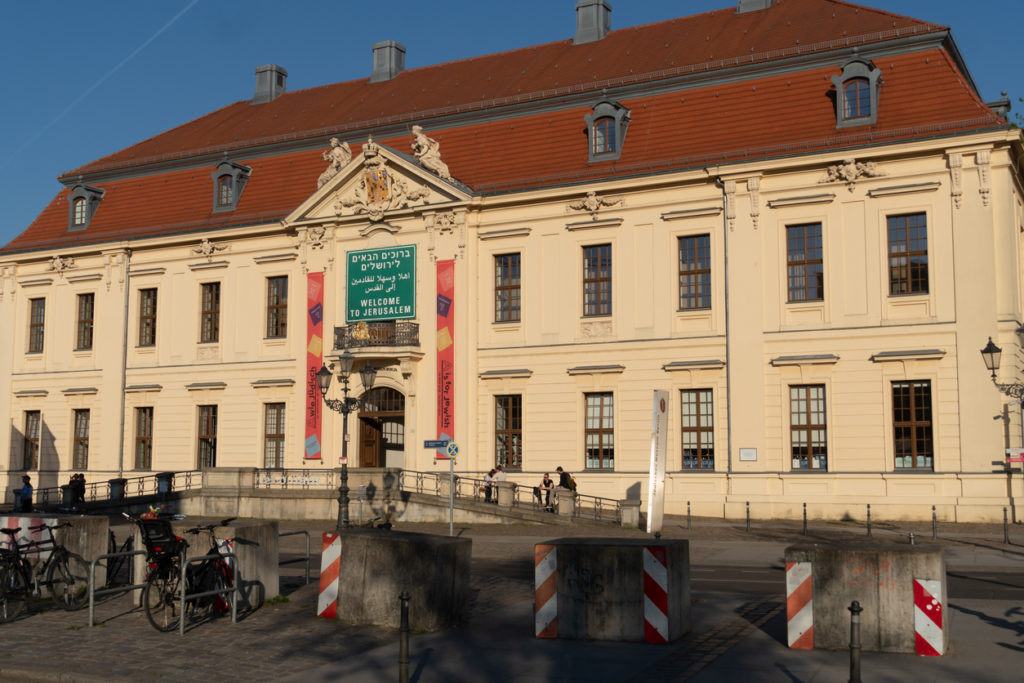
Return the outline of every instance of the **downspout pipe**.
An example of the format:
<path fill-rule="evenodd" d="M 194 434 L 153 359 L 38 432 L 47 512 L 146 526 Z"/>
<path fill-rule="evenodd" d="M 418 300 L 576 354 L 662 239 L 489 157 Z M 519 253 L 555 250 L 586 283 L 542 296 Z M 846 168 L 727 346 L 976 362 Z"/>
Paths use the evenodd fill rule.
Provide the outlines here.
<path fill-rule="evenodd" d="M 729 212 L 728 201 L 728 196 L 725 190 L 725 184 L 721 177 L 715 177 L 715 184 L 721 189 L 723 205 L 722 217 L 723 225 L 724 296 L 725 336 L 725 358 L 727 405 L 727 471 L 730 475 L 733 471 L 732 448 L 732 410 L 731 389 L 732 391 L 730 344 L 729 275 L 728 216 Z"/>
<path fill-rule="evenodd" d="M 118 467 L 118 478 L 123 478 L 124 466 L 125 429 L 126 418 L 125 414 L 126 396 L 126 384 L 128 341 L 129 306 L 130 286 L 130 265 L 131 249 L 126 249 L 123 256 L 124 270 L 123 332 L 122 347 L 120 406 L 120 421 Z"/>

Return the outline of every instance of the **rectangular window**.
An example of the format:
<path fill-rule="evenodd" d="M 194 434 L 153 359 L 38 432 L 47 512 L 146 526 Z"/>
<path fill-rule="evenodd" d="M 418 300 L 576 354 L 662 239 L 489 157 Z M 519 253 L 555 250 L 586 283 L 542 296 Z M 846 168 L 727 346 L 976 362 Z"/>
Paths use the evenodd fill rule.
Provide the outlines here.
<path fill-rule="evenodd" d="M 816 469 L 827 470 L 827 434 L 825 392 L 825 385 L 798 385 L 790 388 L 792 469 Z"/>
<path fill-rule="evenodd" d="M 199 407 L 198 436 L 198 464 L 200 468 L 216 467 L 216 451 L 218 410 L 216 405 L 203 405 Z"/>
<path fill-rule="evenodd" d="M 282 338 L 286 336 L 287 328 L 287 308 L 288 280 L 287 276 L 267 277 L 267 315 L 266 338 Z"/>
<path fill-rule="evenodd" d="M 933 469 L 932 408 L 930 381 L 899 381 L 892 383 L 893 420 L 895 469 Z"/>
<path fill-rule="evenodd" d="M 890 295 L 915 294 L 927 294 L 929 290 L 928 268 L 927 231 L 926 213 L 912 214 L 888 217 L 888 240 Z"/>
<path fill-rule="evenodd" d="M 40 411 L 25 411 L 24 418 L 23 465 L 23 470 L 36 470 L 39 466 L 39 452 L 41 421 L 41 415 Z"/>
<path fill-rule="evenodd" d="M 585 393 L 585 452 L 587 469 L 614 469 L 614 430 L 613 393 Z"/>
<path fill-rule="evenodd" d="M 153 407 L 140 407 L 135 409 L 136 426 L 135 433 L 135 470 L 147 470 L 152 468 L 153 432 Z"/>
<path fill-rule="evenodd" d="M 495 322 L 518 322 L 521 318 L 521 279 L 520 254 L 516 253 L 495 256 Z"/>
<path fill-rule="evenodd" d="M 77 301 L 76 348 L 76 350 L 91 350 L 93 346 L 94 302 L 94 293 L 78 294 Z"/>
<path fill-rule="evenodd" d="M 788 295 L 788 302 L 815 301 L 822 301 L 824 297 L 822 230 L 821 223 L 786 226 L 787 248 Z"/>
<path fill-rule="evenodd" d="M 714 469 L 714 431 L 712 389 L 707 389 L 681 390 L 682 424 L 682 469 Z"/>
<path fill-rule="evenodd" d="M 495 397 L 495 464 L 503 466 L 507 470 L 522 470 L 522 400 L 521 395 L 500 395 Z"/>
<path fill-rule="evenodd" d="M 139 289 L 140 300 L 139 309 L 139 340 L 138 345 L 143 347 L 148 346 L 154 346 L 156 341 L 157 301 L 157 289 Z"/>
<path fill-rule="evenodd" d="M 710 235 L 698 235 L 696 236 L 680 237 L 678 241 L 679 263 L 679 310 L 709 309 L 711 305 L 711 274 L 710 251 Z"/>
<path fill-rule="evenodd" d="M 201 287 L 201 328 L 200 343 L 213 343 L 219 341 L 220 292 L 220 283 L 203 283 Z"/>
<path fill-rule="evenodd" d="M 264 463 L 264 468 L 282 468 L 284 464 L 285 426 L 285 403 L 267 403 L 265 407 Z"/>
<path fill-rule="evenodd" d="M 74 412 L 73 460 L 73 468 L 80 470 L 88 469 L 89 434 L 90 426 L 90 410 L 86 409 L 81 410 L 77 409 Z"/>
<path fill-rule="evenodd" d="M 583 266 L 584 316 L 604 316 L 611 315 L 612 309 L 611 295 L 612 291 L 612 253 L 610 244 L 587 246 L 583 248 Z"/>
<path fill-rule="evenodd" d="M 46 300 L 43 298 L 30 299 L 30 312 L 29 335 L 28 352 L 33 353 L 42 353 L 44 346 L 45 318 L 45 308 Z"/>

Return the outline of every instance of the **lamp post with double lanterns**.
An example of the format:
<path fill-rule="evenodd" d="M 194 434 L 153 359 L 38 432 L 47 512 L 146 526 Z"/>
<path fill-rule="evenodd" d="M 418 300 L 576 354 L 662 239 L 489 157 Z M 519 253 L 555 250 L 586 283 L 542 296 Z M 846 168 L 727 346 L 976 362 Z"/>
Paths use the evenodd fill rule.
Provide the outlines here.
<path fill-rule="evenodd" d="M 360 408 L 361 400 L 349 396 L 349 379 L 355 358 L 346 348 L 339 358 L 340 366 L 340 375 L 343 385 L 343 399 L 327 399 L 327 393 L 334 375 L 324 364 L 316 374 L 318 384 L 325 405 L 331 410 L 343 414 L 343 435 L 341 477 L 341 483 L 339 487 L 339 507 L 337 529 L 349 528 L 348 446 L 348 414 Z M 377 370 L 367 361 L 359 372 L 364 391 L 369 391 L 374 383 Z"/>
<path fill-rule="evenodd" d="M 1004 394 L 1018 400 L 1024 399 L 1024 384 L 1019 383 L 1005 384 L 998 383 L 996 374 L 1000 367 L 1001 355 L 1001 348 L 995 345 L 990 336 L 987 345 L 981 351 L 986 367 L 991 373 L 992 380 L 996 387 Z"/>

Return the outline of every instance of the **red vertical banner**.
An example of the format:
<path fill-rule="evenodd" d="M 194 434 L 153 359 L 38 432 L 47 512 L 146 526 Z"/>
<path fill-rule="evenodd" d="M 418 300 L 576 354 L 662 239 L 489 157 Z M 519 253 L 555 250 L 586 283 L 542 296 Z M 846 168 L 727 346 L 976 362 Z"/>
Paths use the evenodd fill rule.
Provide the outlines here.
<path fill-rule="evenodd" d="M 437 272 L 437 440 L 454 440 L 454 316 L 455 311 L 454 288 L 454 260 L 436 262 Z M 448 457 L 443 449 L 438 449 L 438 457 Z"/>
<path fill-rule="evenodd" d="M 322 410 L 321 397 L 316 375 L 322 365 L 323 349 L 323 290 L 324 274 L 320 272 L 307 274 L 307 375 L 306 390 L 304 460 L 321 459 L 321 438 Z"/>

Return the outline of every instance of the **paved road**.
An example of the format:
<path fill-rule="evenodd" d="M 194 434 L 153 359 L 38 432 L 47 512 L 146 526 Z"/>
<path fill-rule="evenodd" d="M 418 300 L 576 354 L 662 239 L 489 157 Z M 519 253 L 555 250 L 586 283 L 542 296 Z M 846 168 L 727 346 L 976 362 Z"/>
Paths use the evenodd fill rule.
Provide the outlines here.
<path fill-rule="evenodd" d="M 795 541 L 863 536 L 863 531 L 848 525 L 819 525 L 805 537 L 793 525 L 760 523 L 748 534 L 743 525 L 703 520 L 689 531 L 677 520 L 668 520 L 665 536 L 690 538 L 693 567 L 693 633 L 669 646 L 571 641 L 540 641 L 532 636 L 533 544 L 564 536 L 646 536 L 642 532 L 590 527 L 461 526 L 456 532 L 473 539 L 471 599 L 466 626 L 439 634 L 415 634 L 410 647 L 412 680 L 418 683 L 464 681 L 745 681 L 838 681 L 847 679 L 848 654 L 844 652 L 792 651 L 784 646 L 785 620 L 781 565 L 784 548 Z M 43 611 L 0 627 L 4 645 L 0 655 L 0 680 L 41 681 L 207 680 L 246 681 L 275 680 L 369 682 L 396 681 L 398 640 L 394 632 L 352 627 L 314 617 L 317 587 L 299 582 L 301 563 L 284 567 L 286 599 L 248 614 L 235 626 L 226 619 L 192 626 L 185 636 L 156 633 L 126 598 L 105 601 L 100 608 L 101 627 L 88 629 L 86 614 Z M 942 530 L 950 570 L 952 653 L 936 661 L 905 655 L 864 654 L 865 681 L 1020 681 L 1019 658 L 1024 652 L 1024 603 L 1019 592 L 1024 584 L 1024 547 L 1001 545 L 1001 528 L 953 527 Z M 333 523 L 282 523 L 282 530 L 309 528 L 316 538 Z M 295 536 L 280 539 L 286 556 L 297 557 L 304 540 Z M 448 525 L 419 525 L 405 529 L 446 534 Z M 905 528 L 895 528 L 889 536 L 900 539 Z M 314 578 L 320 562 L 313 560 Z"/>

